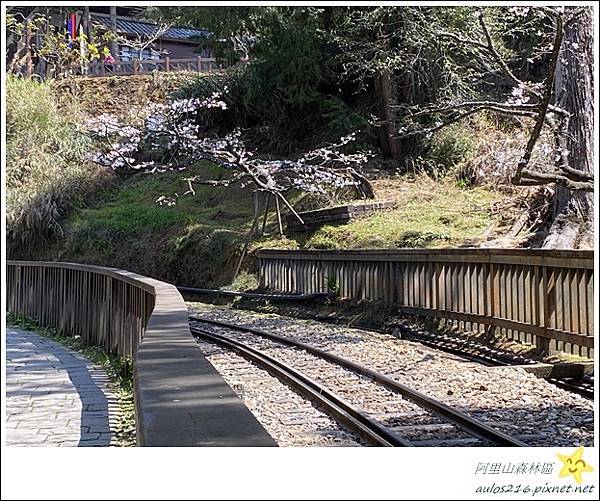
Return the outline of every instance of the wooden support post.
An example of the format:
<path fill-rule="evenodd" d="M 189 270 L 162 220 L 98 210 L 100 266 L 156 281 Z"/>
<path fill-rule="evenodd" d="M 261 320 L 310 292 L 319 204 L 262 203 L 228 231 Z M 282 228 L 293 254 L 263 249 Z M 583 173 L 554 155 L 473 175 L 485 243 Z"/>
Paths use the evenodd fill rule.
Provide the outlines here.
<path fill-rule="evenodd" d="M 264 234 L 267 222 L 269 206 L 270 198 L 271 198 L 271 194 L 267 192 L 265 195 L 266 196 L 264 213 L 263 224 L 261 230 L 261 235 Z"/>
<path fill-rule="evenodd" d="M 165 71 L 168 72 L 170 71 L 170 59 L 167 55 L 165 58 Z"/>
<path fill-rule="evenodd" d="M 92 27 L 90 11 L 90 7 L 88 6 L 84 8 L 83 21 L 83 26 L 85 34 L 89 43 L 92 44 L 94 40 L 93 39 Z"/>
<path fill-rule="evenodd" d="M 279 200 L 277 196 L 275 196 L 276 208 L 278 222 L 278 226 L 280 235 L 283 235 L 283 231 L 281 218 L 281 214 L 280 209 Z"/>
<path fill-rule="evenodd" d="M 33 71 L 31 43 L 32 33 L 31 25 L 31 21 L 27 20 L 25 24 L 24 33 L 25 46 L 26 50 L 25 67 L 25 76 L 31 77 Z"/>
<path fill-rule="evenodd" d="M 280 197 L 282 201 L 283 201 L 298 220 L 303 226 L 305 223 L 303 219 L 302 218 L 286 199 L 282 194 L 278 192 L 276 196 Z"/>
<path fill-rule="evenodd" d="M 554 293 L 554 287 L 551 292 L 548 289 L 547 267 L 545 265 L 542 269 L 541 285 L 542 301 L 537 301 L 537 307 L 543 306 L 543 315 L 537 314 L 538 324 L 543 319 L 543 324 L 544 334 L 548 333 L 547 332 L 549 320 L 549 295 Z M 549 354 L 550 348 L 550 340 L 546 337 L 536 336 L 536 345 L 542 354 Z M 539 271 L 539 267 L 536 267 L 536 292 L 540 293 Z"/>
<path fill-rule="evenodd" d="M 136 74 L 138 73 L 139 65 L 139 61 L 138 59 L 134 59 L 133 62 L 133 73 Z"/>
<path fill-rule="evenodd" d="M 202 71 L 202 58 L 201 56 L 197 56 L 197 71 L 200 72 Z"/>

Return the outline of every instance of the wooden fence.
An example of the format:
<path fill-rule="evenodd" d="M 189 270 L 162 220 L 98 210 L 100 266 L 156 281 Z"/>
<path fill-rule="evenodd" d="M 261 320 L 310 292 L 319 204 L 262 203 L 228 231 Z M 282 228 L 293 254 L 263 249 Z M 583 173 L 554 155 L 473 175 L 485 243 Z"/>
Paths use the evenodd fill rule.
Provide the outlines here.
<path fill-rule="evenodd" d="M 135 279 L 136 275 L 104 268 L 100 274 L 96 267 L 68 263 L 58 266 L 54 263 L 39 262 L 34 264 L 27 262 L 9 261 L 7 268 L 7 309 L 12 312 L 26 315 L 47 327 L 55 328 L 68 335 L 80 335 L 86 341 L 100 346 L 112 354 L 133 359 L 155 304 L 155 289 L 151 283 Z"/>
<path fill-rule="evenodd" d="M 6 278 L 7 311 L 26 315 L 44 326 L 56 328 L 68 335 L 78 335 L 89 342 L 103 347 L 112 353 L 132 359 L 134 363 L 136 430 L 138 444 L 149 446 L 247 446 L 274 445 L 273 441 L 246 407 L 203 356 L 190 332 L 186 305 L 175 286 L 122 270 L 70 263 L 19 261 L 7 261 Z M 223 419 L 232 419 L 232 426 L 223 426 Z"/>
<path fill-rule="evenodd" d="M 75 65 L 70 68 L 70 73 L 76 75 L 99 76 L 147 74 L 155 71 L 165 72 L 182 71 L 189 71 L 206 72 L 213 71 L 219 68 L 214 58 L 204 58 L 200 57 L 183 59 L 166 57 L 162 59 L 134 59 L 130 61 L 120 61 L 110 64 L 99 62 L 92 63 L 85 67 L 79 65 Z"/>
<path fill-rule="evenodd" d="M 263 250 L 258 252 L 261 286 L 286 293 L 313 293 L 326 291 L 328 278 L 337 284 L 341 299 L 382 301 L 404 313 L 444 319 L 463 329 L 481 330 L 492 327 L 499 330 L 502 335 L 518 340 L 535 344 L 546 352 L 562 351 L 592 358 L 594 345 L 593 333 L 594 311 L 593 276 L 594 260 L 592 251 L 477 249 L 404 249 L 396 250 L 298 251 Z"/>

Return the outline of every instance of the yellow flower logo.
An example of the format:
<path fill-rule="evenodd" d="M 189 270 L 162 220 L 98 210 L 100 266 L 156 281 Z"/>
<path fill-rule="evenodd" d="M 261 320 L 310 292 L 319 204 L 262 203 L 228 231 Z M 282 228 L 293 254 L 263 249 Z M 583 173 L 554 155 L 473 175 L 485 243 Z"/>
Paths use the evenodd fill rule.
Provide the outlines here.
<path fill-rule="evenodd" d="M 559 474 L 561 478 L 569 475 L 573 476 L 577 484 L 581 484 L 582 480 L 581 476 L 582 472 L 592 472 L 593 468 L 582 458 L 584 447 L 580 446 L 571 456 L 561 454 L 557 454 L 558 458 L 563 462 L 563 466 Z"/>

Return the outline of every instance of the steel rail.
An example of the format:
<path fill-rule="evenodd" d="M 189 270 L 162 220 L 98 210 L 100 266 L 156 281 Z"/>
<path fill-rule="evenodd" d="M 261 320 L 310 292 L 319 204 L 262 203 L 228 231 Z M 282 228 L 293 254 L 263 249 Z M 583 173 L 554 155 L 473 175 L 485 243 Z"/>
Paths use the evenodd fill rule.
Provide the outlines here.
<path fill-rule="evenodd" d="M 410 442 L 366 415 L 351 404 L 310 378 L 277 359 L 238 341 L 216 333 L 195 327 L 190 328 L 193 335 L 235 350 L 243 356 L 265 369 L 274 376 L 290 385 L 306 398 L 316 403 L 331 416 L 371 444 L 379 446 L 398 446 L 402 447 L 413 446 Z"/>
<path fill-rule="evenodd" d="M 451 423 L 471 435 L 486 442 L 491 442 L 499 446 L 527 447 L 527 444 L 472 417 L 403 384 L 383 374 L 357 363 L 299 341 L 262 330 L 253 328 L 191 315 L 190 320 L 227 328 L 240 331 L 244 331 L 291 346 L 299 348 L 324 359 L 358 373 L 369 377 L 374 381 L 401 395 L 419 406 L 432 412 L 441 418 Z"/>
<path fill-rule="evenodd" d="M 547 378 L 547 382 L 548 381 L 558 387 L 571 392 L 578 394 L 584 398 L 588 400 L 595 401 L 594 395 L 593 384 L 590 382 L 589 386 L 586 386 L 582 381 L 578 384 L 575 382 L 559 378 Z M 591 389 L 588 387 L 591 386 Z"/>
<path fill-rule="evenodd" d="M 177 286 L 177 289 L 184 294 L 211 294 L 229 297 L 241 297 L 257 299 L 288 301 L 293 301 L 295 300 L 302 301 L 325 299 L 328 293 L 293 294 L 278 294 L 256 293 L 243 292 L 217 289 L 196 288 L 184 286 Z"/>
<path fill-rule="evenodd" d="M 428 336 L 410 334 L 405 338 L 442 351 L 457 355 L 467 360 L 471 361 L 492 367 L 510 367 L 518 364 L 498 358 L 482 353 L 466 353 L 459 348 L 461 347 L 454 342 L 454 346 L 448 346 L 455 341 L 447 338 L 440 341 L 432 339 Z M 542 377 L 547 381 L 562 389 L 575 393 L 589 400 L 594 400 L 593 384 L 590 384 L 591 390 L 582 382 L 586 377 L 582 377 L 580 383 L 572 380 L 577 378 Z M 522 365 L 535 365 L 536 361 L 517 355 L 514 358 L 520 358 Z M 375 331 L 383 333 L 383 331 Z"/>

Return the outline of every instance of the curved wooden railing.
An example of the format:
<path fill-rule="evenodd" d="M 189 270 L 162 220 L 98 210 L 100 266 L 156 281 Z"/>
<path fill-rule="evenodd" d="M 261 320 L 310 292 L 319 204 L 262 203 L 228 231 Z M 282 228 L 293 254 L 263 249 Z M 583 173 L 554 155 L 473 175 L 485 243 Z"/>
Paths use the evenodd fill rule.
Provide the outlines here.
<path fill-rule="evenodd" d="M 25 315 L 45 326 L 55 328 L 68 335 L 79 335 L 86 341 L 100 346 L 110 353 L 133 360 L 146 326 L 154 309 L 156 296 L 161 302 L 163 294 L 157 294 L 157 288 L 164 293 L 161 282 L 120 270 L 70 263 L 7 261 L 7 307 L 9 311 Z M 185 311 L 183 300 L 181 305 Z"/>
<path fill-rule="evenodd" d="M 161 446 L 186 446 L 209 445 L 246 446 L 274 445 L 273 441 L 202 354 L 190 332 L 186 304 L 174 285 L 118 269 L 71 263 L 24 261 L 7 261 L 6 286 L 7 308 L 9 312 L 28 316 L 44 326 L 58 329 L 65 334 L 79 335 L 86 341 L 101 346 L 111 353 L 130 358 L 134 363 L 136 429 L 138 445 Z M 231 420 L 231 429 L 223 424 Z"/>
<path fill-rule="evenodd" d="M 445 319 L 456 324 L 461 328 L 481 330 L 491 327 L 499 330 L 502 335 L 535 344 L 545 351 L 561 351 L 592 357 L 594 344 L 593 331 L 594 304 L 593 283 L 594 251 L 501 249 L 401 249 L 397 250 L 292 251 L 282 250 L 262 250 L 258 252 L 261 286 L 287 293 L 315 293 L 327 291 L 328 276 L 339 288 L 340 297 L 355 300 L 382 301 L 404 313 Z"/>

